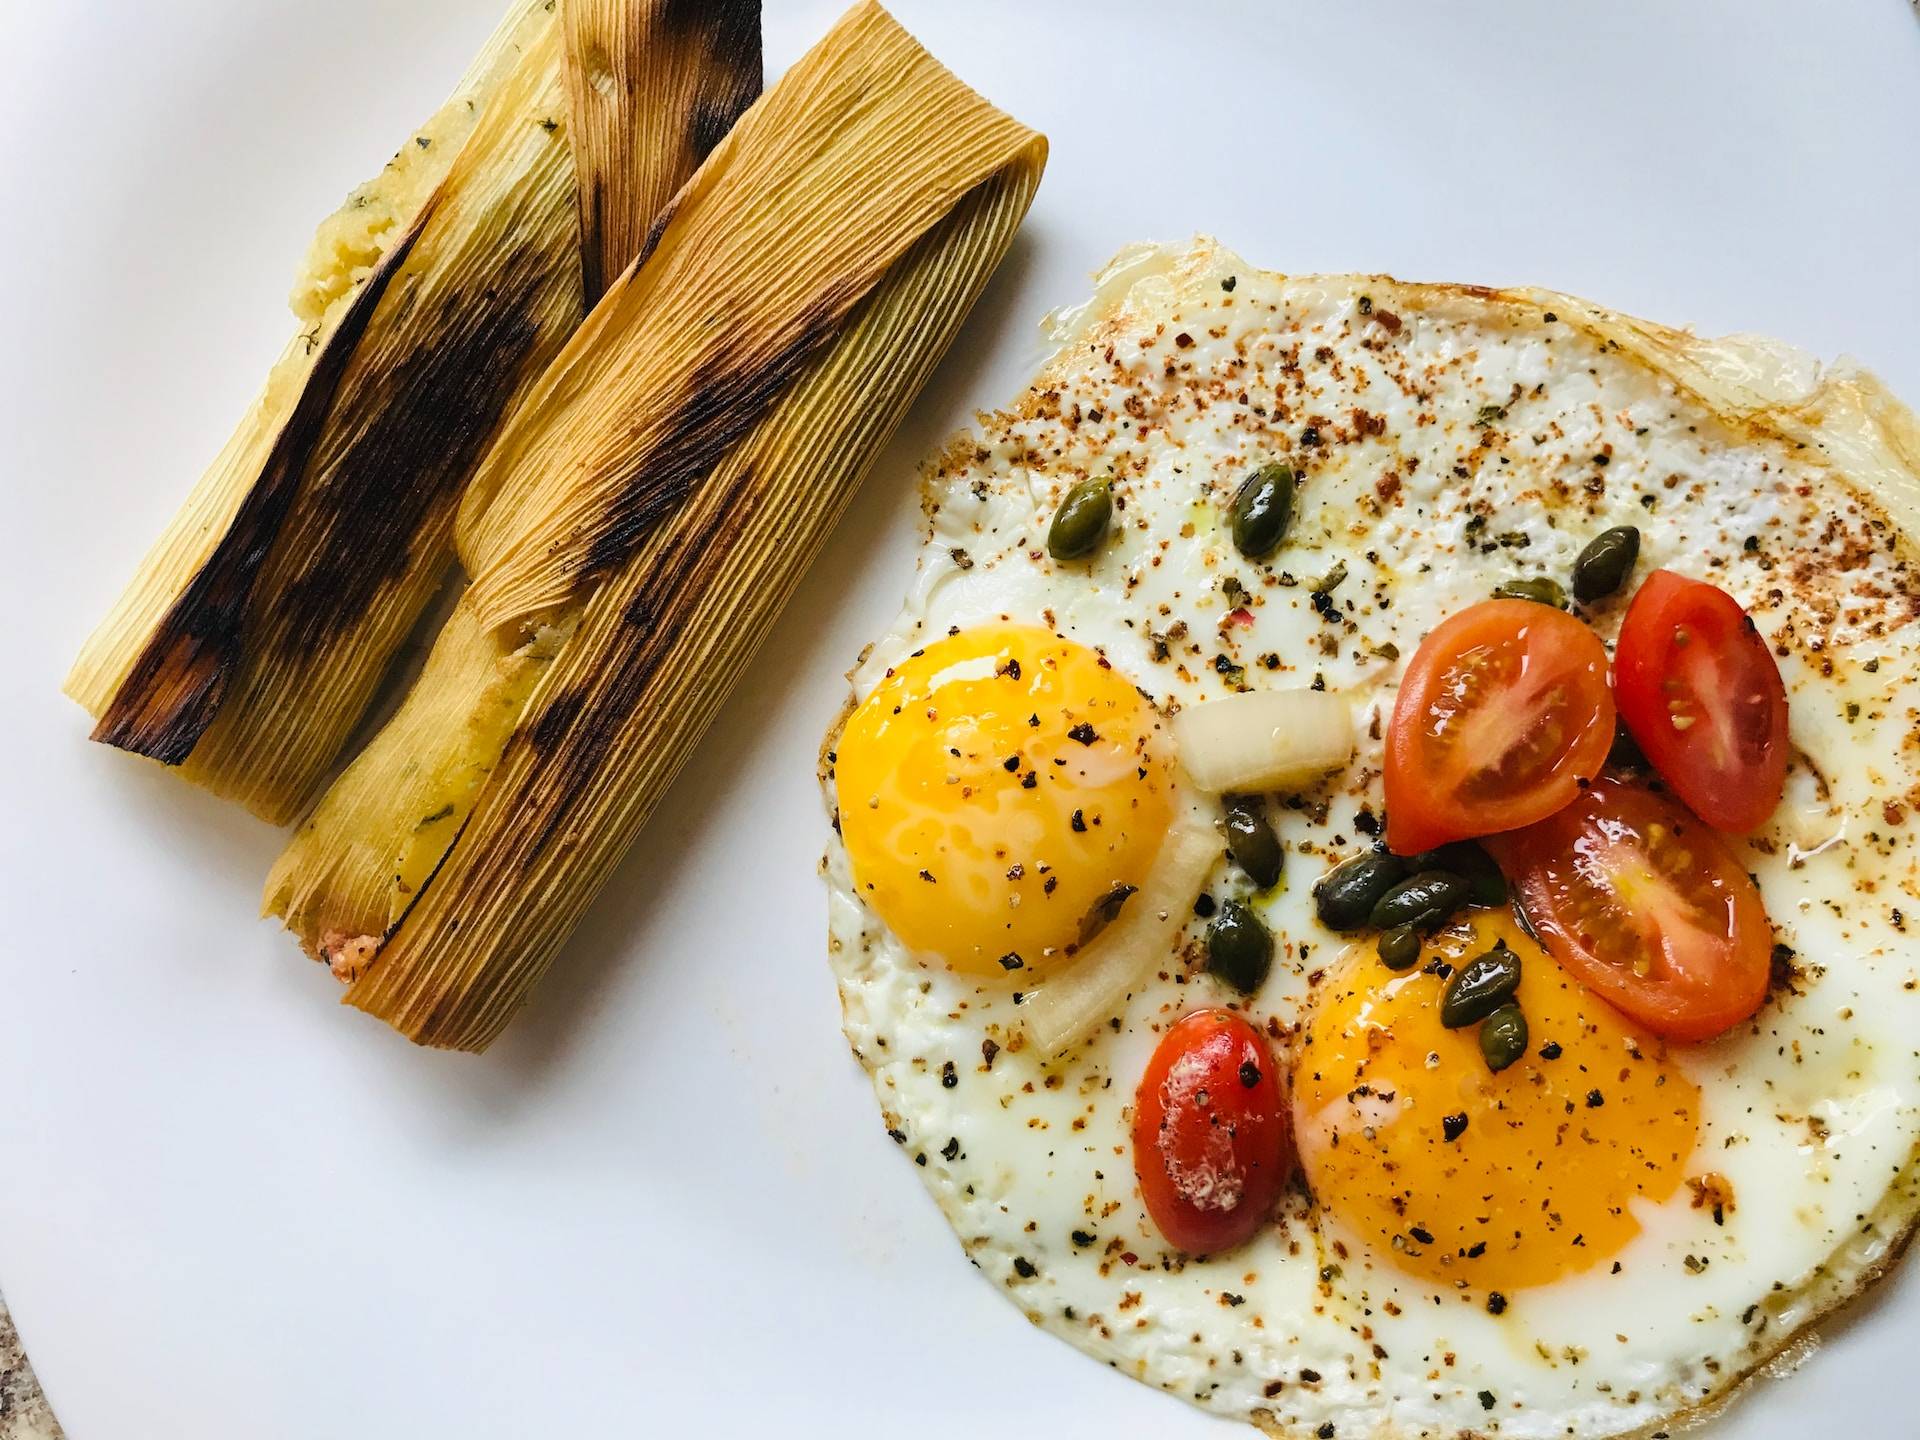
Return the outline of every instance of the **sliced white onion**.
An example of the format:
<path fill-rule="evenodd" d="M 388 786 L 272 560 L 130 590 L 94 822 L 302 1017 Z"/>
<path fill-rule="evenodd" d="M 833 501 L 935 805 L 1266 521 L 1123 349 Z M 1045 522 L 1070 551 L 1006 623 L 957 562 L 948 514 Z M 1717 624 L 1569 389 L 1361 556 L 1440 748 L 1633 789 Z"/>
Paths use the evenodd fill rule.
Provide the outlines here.
<path fill-rule="evenodd" d="M 1028 1039 L 1044 1055 L 1056 1055 L 1098 1023 L 1116 1014 L 1144 974 L 1167 958 L 1223 848 L 1213 803 L 1188 795 L 1168 829 L 1144 883 L 1116 918 L 1070 966 L 1028 993 L 1021 1011 Z"/>
<path fill-rule="evenodd" d="M 1250 691 L 1192 705 L 1174 715 L 1171 728 L 1182 767 L 1194 785 L 1209 792 L 1268 791 L 1305 783 L 1346 764 L 1354 753 L 1354 727 L 1349 703 L 1338 694 L 1304 689 Z"/>

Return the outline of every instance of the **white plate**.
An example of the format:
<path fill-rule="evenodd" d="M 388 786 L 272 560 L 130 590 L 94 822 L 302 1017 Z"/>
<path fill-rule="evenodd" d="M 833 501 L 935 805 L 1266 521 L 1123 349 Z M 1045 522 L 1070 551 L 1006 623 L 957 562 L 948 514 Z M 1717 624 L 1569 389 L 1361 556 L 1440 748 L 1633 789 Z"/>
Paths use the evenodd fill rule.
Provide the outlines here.
<path fill-rule="evenodd" d="M 971 1269 L 894 1145 L 842 1040 L 824 954 L 814 750 L 858 647 L 889 618 L 910 576 L 914 461 L 975 407 L 1011 397 L 1040 354 L 1035 322 L 1124 241 L 1210 230 L 1262 265 L 1558 286 L 1655 319 L 1777 334 L 1827 356 L 1851 350 L 1920 401 L 1920 23 L 1901 0 L 1759 4 L 1052 5 L 901 3 L 902 17 L 958 72 L 1053 138 L 1053 161 L 1028 227 L 968 329 L 696 759 L 522 1021 L 483 1059 L 422 1053 L 333 1001 L 336 986 L 253 913 L 275 834 L 153 768 L 84 742 L 84 717 L 56 693 L 66 663 L 238 415 L 291 326 L 280 300 L 313 223 L 432 110 L 494 21 L 502 0 L 11 0 L 0 7 L 4 339 L 0 339 L 0 529 L 9 655 L 1 670 L 0 1278 L 49 1393 L 76 1440 L 577 1435 L 773 1432 L 780 1434 L 1242 1434 L 1117 1376 L 1034 1330 Z M 1909 1276 L 1722 1431 L 1730 1440 L 1908 1429 L 1920 1287 Z M 769 69 L 781 68 L 827 26 L 836 0 L 769 0 Z"/>

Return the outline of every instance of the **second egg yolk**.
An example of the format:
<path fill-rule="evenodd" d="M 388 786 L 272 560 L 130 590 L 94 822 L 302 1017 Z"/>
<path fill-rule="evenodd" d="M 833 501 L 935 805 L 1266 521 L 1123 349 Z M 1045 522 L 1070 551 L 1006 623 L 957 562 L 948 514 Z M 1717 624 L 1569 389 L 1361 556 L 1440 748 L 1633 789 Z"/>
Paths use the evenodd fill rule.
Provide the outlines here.
<path fill-rule="evenodd" d="M 1698 1137 L 1699 1091 L 1665 1056 L 1663 1044 L 1581 986 L 1505 915 L 1487 911 L 1429 941 L 1425 957 L 1458 967 L 1503 941 L 1522 962 L 1517 998 L 1531 1031 L 1527 1053 L 1498 1074 L 1483 1059 L 1474 1026 L 1448 1031 L 1440 1022 L 1443 976 L 1425 967 L 1399 976 L 1381 966 L 1371 946 L 1358 947 L 1321 983 L 1295 1056 L 1293 1104 L 1302 1163 L 1316 1201 L 1344 1228 L 1400 1269 L 1434 1282 L 1509 1291 L 1540 1285 L 1608 1260 L 1640 1232 L 1632 1203 L 1665 1201 L 1680 1185 Z"/>
<path fill-rule="evenodd" d="M 1093 650 L 1038 627 L 1002 623 L 962 631 L 925 648 L 889 672 L 848 719 L 833 757 L 840 826 L 859 893 L 902 942 L 961 971 L 1030 980 L 1074 954 L 1090 921 L 1144 882 L 1170 818 L 1170 780 L 1155 749 L 1160 717 L 1137 689 Z"/>

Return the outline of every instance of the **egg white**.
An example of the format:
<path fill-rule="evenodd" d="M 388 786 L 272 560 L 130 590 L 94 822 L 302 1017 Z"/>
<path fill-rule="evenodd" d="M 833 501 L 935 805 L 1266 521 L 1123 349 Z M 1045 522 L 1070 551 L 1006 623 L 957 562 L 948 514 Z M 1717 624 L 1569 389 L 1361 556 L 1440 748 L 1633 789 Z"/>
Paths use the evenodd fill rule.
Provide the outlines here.
<path fill-rule="evenodd" d="M 830 943 L 849 1041 L 874 1080 L 887 1128 L 916 1166 L 971 1257 L 1033 1321 L 1137 1379 L 1278 1434 L 1353 1437 L 1618 1435 L 1643 1431 L 1714 1401 L 1897 1255 L 1920 1203 L 1920 949 L 1914 806 L 1920 795 L 1920 586 L 1909 541 L 1820 449 L 1723 416 L 1572 301 L 1372 278 L 1289 278 L 1255 271 L 1212 243 L 1122 256 L 1090 305 L 1059 323 L 1060 351 L 1025 396 L 949 448 L 926 476 L 927 534 L 907 606 L 852 676 L 857 700 L 896 659 L 942 634 L 1002 617 L 1043 624 L 1094 647 L 1157 700 L 1183 703 L 1249 686 L 1323 684 L 1353 701 L 1362 746 L 1348 771 L 1273 816 L 1289 852 L 1283 886 L 1259 902 L 1279 944 L 1273 977 L 1244 1007 L 1284 1037 L 1340 943 L 1312 918 L 1311 881 L 1359 844 L 1358 809 L 1379 810 L 1380 734 L 1403 664 L 1434 624 L 1516 575 L 1565 575 L 1587 539 L 1616 523 L 1641 528 L 1640 576 L 1662 564 L 1711 579 L 1738 597 L 1780 648 L 1799 759 L 1778 817 L 1745 848 L 1796 976 L 1748 1028 L 1675 1055 L 1703 1092 L 1700 1149 L 1688 1173 L 1719 1171 L 1736 1196 L 1718 1222 L 1682 1188 L 1668 1204 L 1639 1206 L 1642 1234 L 1608 1265 L 1519 1295 L 1496 1317 L 1475 1292 L 1436 1290 L 1368 1252 L 1296 1192 L 1269 1229 L 1241 1251 L 1200 1262 L 1168 1255 L 1138 1198 L 1127 1131 L 1134 1087 L 1162 1027 L 1187 1009 L 1239 1000 L 1176 954 L 1088 1044 L 1050 1064 L 1020 1046 L 1012 986 L 959 977 L 909 955 L 858 897 L 837 834 L 827 852 Z M 1235 552 L 1220 517 L 1246 471 L 1278 457 L 1304 473 L 1292 534 L 1269 579 Z M 1045 555 L 1045 526 L 1068 486 L 1110 472 L 1123 503 L 1111 542 L 1090 565 L 1058 566 Z M 1625 604 L 1616 599 L 1593 617 L 1610 642 Z M 1222 863 L 1211 893 L 1233 894 L 1239 879 Z M 1329 606 L 1312 592 L 1344 569 Z"/>

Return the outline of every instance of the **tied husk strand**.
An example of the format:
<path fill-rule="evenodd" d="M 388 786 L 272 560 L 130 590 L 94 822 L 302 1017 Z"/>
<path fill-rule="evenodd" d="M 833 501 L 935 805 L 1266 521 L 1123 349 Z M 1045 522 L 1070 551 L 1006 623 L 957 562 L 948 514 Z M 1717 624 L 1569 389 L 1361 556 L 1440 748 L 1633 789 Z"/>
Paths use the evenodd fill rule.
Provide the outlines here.
<path fill-rule="evenodd" d="M 555 384 L 591 374 L 564 405 L 527 411 L 522 423 L 575 430 L 578 416 L 608 417 L 628 434 L 628 453 L 605 456 L 622 473 L 676 441 L 661 432 L 709 422 L 685 413 L 686 378 L 659 364 L 608 365 L 600 347 L 668 350 L 703 375 L 703 354 L 756 354 L 799 348 L 802 353 L 738 384 L 716 377 L 740 405 L 715 453 L 618 558 L 580 572 L 560 600 L 499 624 L 470 591 L 460 604 L 460 635 L 491 634 L 493 658 L 449 655 L 437 685 L 494 695 L 524 684 L 529 697 L 513 726 L 472 726 L 428 756 L 416 744 L 422 732 L 457 733 L 445 718 L 411 730 L 401 722 L 442 705 L 420 687 L 329 796 L 278 866 L 267 900 L 338 973 L 357 977 L 345 998 L 427 1045 L 483 1050 L 508 1023 L 598 891 L 737 677 L 1011 242 L 1044 168 L 1045 142 L 960 86 L 878 8 L 860 5 L 748 115 L 682 195 L 651 253 L 609 295 L 555 365 Z M 744 253 L 718 243 L 769 202 L 796 213 L 873 212 L 871 191 L 896 190 L 890 224 L 851 262 L 816 219 Z M 640 285 L 672 314 L 699 307 L 716 319 L 710 348 L 678 351 L 668 328 L 631 317 L 620 291 Z M 549 436 L 521 435 L 515 455 L 565 451 L 557 471 L 611 502 L 614 496 Z M 862 116 L 919 114 L 889 103 L 894 88 L 935 101 L 936 135 L 917 117 L 864 127 Z M 382 809 L 355 797 L 397 796 L 410 766 L 453 778 Z M 778 275 L 802 325 L 751 304 L 769 275 Z M 569 538 L 575 506 L 553 502 L 544 527 L 519 519 L 554 545 Z M 671 288 L 647 272 L 682 254 L 713 254 L 718 268 L 690 272 L 675 262 Z M 794 142 L 852 130 L 862 137 L 853 147 Z M 499 741 L 484 757 L 465 747 Z M 447 677 L 478 664 L 464 683 Z"/>
<path fill-rule="evenodd" d="M 66 688 L 97 718 L 94 738 L 179 767 L 186 777 L 283 824 L 310 802 L 450 568 L 455 516 L 481 457 L 585 314 L 580 206 L 568 119 L 571 90 L 564 40 L 599 53 L 614 41 L 593 38 L 617 21 L 636 87 L 601 103 L 594 122 L 600 148 L 620 142 L 636 191 L 668 191 L 686 178 L 728 107 L 759 74 L 741 75 L 738 52 L 758 13 L 717 6 L 728 41 L 719 45 L 703 12 L 672 3 L 592 4 L 567 37 L 548 0 L 522 0 L 451 100 L 320 232 L 294 302 L 307 325 L 272 372 L 265 391 L 76 663 Z M 614 139 L 640 101 L 648 107 L 646 144 Z M 671 20 L 672 41 L 649 47 L 643 37 Z M 687 102 L 677 118 L 652 113 L 670 97 Z M 701 73 L 656 78 L 654 70 L 687 66 Z"/>

